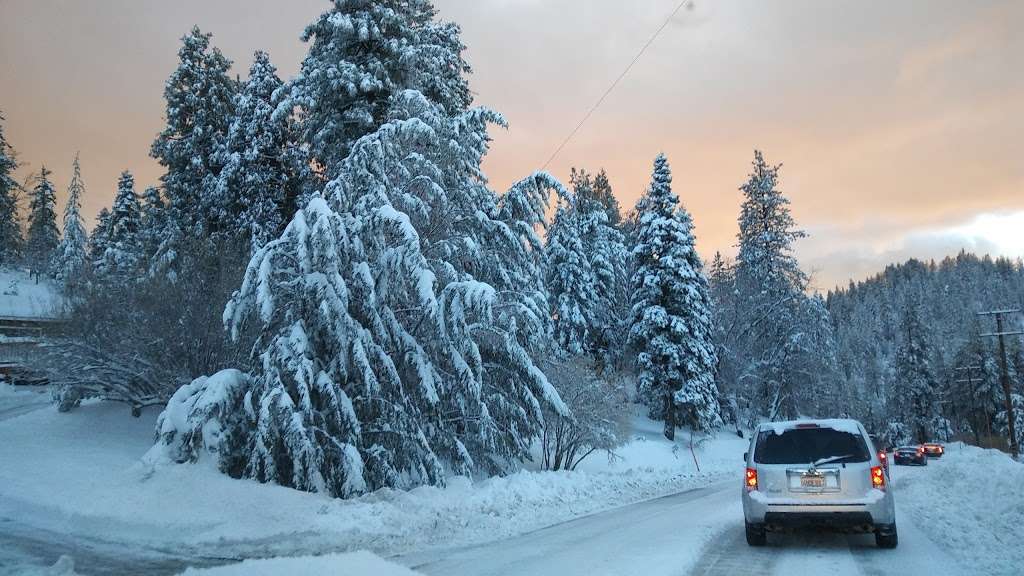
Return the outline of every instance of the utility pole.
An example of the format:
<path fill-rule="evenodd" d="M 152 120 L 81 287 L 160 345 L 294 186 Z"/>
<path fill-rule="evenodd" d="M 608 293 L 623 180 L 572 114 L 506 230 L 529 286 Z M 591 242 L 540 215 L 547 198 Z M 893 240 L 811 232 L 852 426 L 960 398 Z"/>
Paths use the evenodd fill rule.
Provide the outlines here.
<path fill-rule="evenodd" d="M 1008 428 L 1010 449 L 1013 456 L 1017 457 L 1019 453 L 1019 447 L 1017 441 L 1015 424 L 1015 416 L 1012 404 L 1012 394 L 1009 377 L 1004 336 L 1023 335 L 1024 331 L 1004 331 L 1003 317 L 1008 314 L 1020 313 L 1021 309 L 1005 309 L 978 313 L 979 316 L 995 316 L 996 322 L 996 331 L 992 333 L 982 334 L 983 337 L 997 337 L 1000 357 L 1001 383 L 1003 389 Z"/>
<path fill-rule="evenodd" d="M 954 369 L 958 372 L 966 372 L 966 377 L 955 380 L 955 382 L 968 384 L 969 388 L 973 390 L 975 383 L 982 383 L 983 379 L 974 377 L 975 371 L 981 371 L 983 367 L 974 365 L 962 367 Z M 986 433 L 989 438 L 991 435 L 991 423 L 989 415 L 986 409 L 985 419 L 986 421 Z M 976 429 L 974 430 L 979 447 L 981 444 L 980 433 Z M 957 410 L 958 416 L 962 416 Z M 962 425 L 962 420 L 958 425 Z"/>

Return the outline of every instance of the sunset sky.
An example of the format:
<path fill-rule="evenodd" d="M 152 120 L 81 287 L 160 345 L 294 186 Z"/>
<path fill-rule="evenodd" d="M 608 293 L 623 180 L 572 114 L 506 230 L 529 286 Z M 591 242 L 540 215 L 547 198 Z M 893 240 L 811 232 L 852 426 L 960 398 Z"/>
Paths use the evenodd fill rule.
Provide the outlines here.
<path fill-rule="evenodd" d="M 631 207 L 648 181 L 654 155 L 664 150 L 673 167 L 675 190 L 694 215 L 701 254 L 733 253 L 740 193 L 755 146 L 771 161 L 783 163 L 780 188 L 790 197 L 797 222 L 811 235 L 797 249 L 819 290 L 864 277 L 906 257 L 936 258 L 962 249 L 1016 256 L 1024 254 L 1024 79 L 1024 2 L 1014 1 L 695 1 L 675 18 L 548 169 L 567 180 L 570 167 L 606 168 L 622 206 Z M 89 220 L 114 197 L 118 172 L 131 169 L 140 189 L 159 180 L 160 168 L 147 154 L 163 122 L 162 84 L 175 66 L 180 37 L 197 23 L 245 75 L 255 49 L 266 49 L 284 78 L 296 73 L 306 48 L 298 38 L 304 26 L 329 6 L 325 0 L 184 0 L 0 0 L 0 104 L 8 140 L 24 163 L 20 178 L 44 164 L 54 171 L 61 211 L 72 160 L 80 150 L 87 193 L 84 212 Z M 679 0 L 436 0 L 442 17 L 461 24 L 477 103 L 505 113 L 511 127 L 493 130 L 495 141 L 485 167 L 497 190 L 540 167 L 676 6 Z"/>

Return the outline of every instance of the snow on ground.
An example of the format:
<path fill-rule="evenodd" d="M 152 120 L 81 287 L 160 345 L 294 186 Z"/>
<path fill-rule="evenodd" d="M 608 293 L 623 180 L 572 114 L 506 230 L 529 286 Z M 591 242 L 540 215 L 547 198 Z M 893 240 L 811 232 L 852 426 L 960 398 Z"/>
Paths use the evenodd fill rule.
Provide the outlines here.
<path fill-rule="evenodd" d="M 181 576 L 265 576 L 329 574 L 335 576 L 416 576 L 416 572 L 386 561 L 371 553 L 364 551 L 351 553 L 250 560 L 238 564 L 204 569 L 187 569 Z"/>
<path fill-rule="evenodd" d="M 524 472 L 474 482 L 456 477 L 445 488 L 422 487 L 409 491 L 383 490 L 347 501 L 224 476 L 207 464 L 146 466 L 139 459 L 152 445 L 157 408 L 146 410 L 140 418 L 132 418 L 126 405 L 93 401 L 72 412 L 60 415 L 52 405 L 0 421 L 0 517 L 12 518 L 34 528 L 128 544 L 140 550 L 235 558 L 336 552 L 368 549 L 384 555 L 499 539 L 595 512 L 736 476 L 745 441 L 725 432 L 696 449 L 702 472 L 697 473 L 687 447 L 681 443 L 678 448 L 661 437 L 658 425 L 638 416 L 634 439 L 612 460 L 594 455 L 575 472 Z"/>
<path fill-rule="evenodd" d="M 909 514 L 918 527 L 966 566 L 976 567 L 979 573 L 994 575 L 1024 574 L 1024 545 L 1021 541 L 1021 528 L 1024 524 L 1024 465 L 998 451 L 957 444 L 948 446 L 944 456 L 930 461 L 926 468 L 896 468 L 895 483 L 898 514 Z"/>
<path fill-rule="evenodd" d="M 0 269 L 0 317 L 37 318 L 37 317 L 48 318 L 58 316 L 63 305 L 63 301 L 58 288 L 52 281 L 46 278 L 42 278 L 37 282 L 29 276 L 27 272 L 22 270 Z"/>

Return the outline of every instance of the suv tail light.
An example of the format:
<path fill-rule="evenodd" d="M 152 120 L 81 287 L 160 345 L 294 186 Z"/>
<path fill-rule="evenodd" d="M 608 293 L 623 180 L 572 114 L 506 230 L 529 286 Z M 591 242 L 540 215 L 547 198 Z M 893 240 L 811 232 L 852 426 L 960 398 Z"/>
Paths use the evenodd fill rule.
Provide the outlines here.
<path fill-rule="evenodd" d="M 881 466 L 876 466 L 871 468 L 871 477 L 872 487 L 881 490 L 885 490 L 885 477 L 883 469 Z"/>
<path fill-rule="evenodd" d="M 745 482 L 745 486 L 747 491 L 753 491 L 758 489 L 758 481 L 757 470 L 754 468 L 746 468 Z"/>

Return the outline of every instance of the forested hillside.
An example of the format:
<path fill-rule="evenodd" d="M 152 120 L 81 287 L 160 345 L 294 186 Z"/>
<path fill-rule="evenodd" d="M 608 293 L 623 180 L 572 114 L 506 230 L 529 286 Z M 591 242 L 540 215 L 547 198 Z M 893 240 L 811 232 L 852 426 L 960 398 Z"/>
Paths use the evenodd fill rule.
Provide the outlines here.
<path fill-rule="evenodd" d="M 926 426 L 928 433 L 940 436 L 947 432 L 945 418 L 954 431 L 963 430 L 975 436 L 987 436 L 1002 429 L 1004 397 L 1001 387 L 996 338 L 981 335 L 995 332 L 995 320 L 990 316 L 978 316 L 979 312 L 1024 308 L 1024 268 L 1020 260 L 995 259 L 963 253 L 936 263 L 914 260 L 888 267 L 876 276 L 828 294 L 827 303 L 835 336 L 837 361 L 841 385 L 835 391 L 837 404 L 849 407 L 849 412 L 880 429 L 890 422 L 919 423 Z M 1024 365 L 1019 336 L 1007 336 L 1006 340 L 1010 381 L 1020 395 Z M 1021 314 L 1007 314 L 1005 331 L 1020 329 L 1024 318 Z M 911 399 L 901 394 L 901 390 L 917 376 L 919 389 Z"/>

